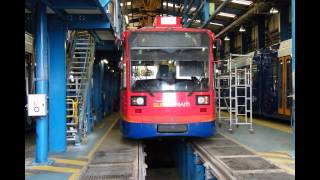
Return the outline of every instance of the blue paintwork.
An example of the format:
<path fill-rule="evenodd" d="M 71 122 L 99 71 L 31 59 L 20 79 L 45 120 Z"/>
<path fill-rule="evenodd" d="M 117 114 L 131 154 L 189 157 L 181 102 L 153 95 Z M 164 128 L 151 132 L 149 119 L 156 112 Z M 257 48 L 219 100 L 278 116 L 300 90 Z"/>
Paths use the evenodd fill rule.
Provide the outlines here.
<path fill-rule="evenodd" d="M 99 79 L 99 75 L 100 71 L 99 66 L 99 61 L 97 60 L 94 61 L 93 70 L 93 94 L 94 100 L 93 98 L 94 103 L 94 107 L 95 115 L 96 119 L 94 120 L 96 121 L 95 124 L 98 120 L 99 116 L 100 101 L 101 95 Z M 98 58 L 99 57 L 95 58 L 98 59 Z"/>
<path fill-rule="evenodd" d="M 293 136 L 293 157 L 295 157 L 295 0 L 292 0 L 292 91 L 293 95 L 292 106 L 292 116 Z"/>
<path fill-rule="evenodd" d="M 290 120 L 289 117 L 278 114 L 279 99 L 281 94 L 281 81 L 280 64 L 278 60 L 278 56 L 277 51 L 273 51 L 268 48 L 260 50 L 261 54 L 253 56 L 253 63 L 257 66 L 255 71 L 253 73 L 253 100 L 254 98 L 253 105 L 253 114 L 257 115 L 261 115 L 267 117 L 274 118 L 288 122 Z M 277 82 L 275 84 L 275 79 Z M 276 68 L 272 67 L 276 66 Z"/>
<path fill-rule="evenodd" d="M 105 103 L 103 102 L 104 96 L 103 97 L 104 93 L 103 89 L 104 77 L 104 69 L 105 64 L 100 61 L 99 67 L 100 69 L 99 74 L 100 72 L 99 76 L 99 80 L 100 86 L 99 85 L 100 91 L 100 101 L 99 99 L 100 104 L 99 117 L 98 121 L 101 121 L 103 119 L 104 115 L 104 105 Z"/>
<path fill-rule="evenodd" d="M 33 174 L 25 177 L 25 180 L 44 180 L 42 179 L 49 180 L 58 180 L 56 179 L 63 180 L 68 180 L 68 179 L 71 175 L 71 173 L 48 173 L 44 174 Z"/>
<path fill-rule="evenodd" d="M 40 3 L 38 7 L 37 27 L 36 38 L 36 61 L 37 65 L 36 70 L 36 79 L 37 77 L 36 86 L 36 94 L 48 94 L 48 69 L 47 46 L 47 25 L 46 4 Z M 35 158 L 36 163 L 43 163 L 48 162 L 48 115 L 46 116 L 36 117 L 36 160 Z"/>
<path fill-rule="evenodd" d="M 125 137 L 137 139 L 146 138 L 151 138 L 169 136 L 180 136 L 199 137 L 203 137 L 203 138 L 212 136 L 216 133 L 215 126 L 215 122 L 209 122 L 189 123 L 188 126 L 188 131 L 185 133 L 157 133 L 157 128 L 156 124 L 148 123 L 132 123 L 125 121 L 121 119 L 120 122 L 120 126 L 123 136 Z"/>
<path fill-rule="evenodd" d="M 204 0 L 206 1 L 204 5 L 204 7 L 202 11 L 203 11 L 202 17 L 204 18 L 202 18 L 204 23 L 206 21 L 209 19 L 209 2 L 210 4 L 209 0 Z"/>
<path fill-rule="evenodd" d="M 191 146 L 188 142 L 182 141 L 178 142 L 177 143 L 177 144 L 174 157 L 175 157 L 176 165 L 177 168 L 182 180 L 205 180 L 205 167 L 203 166 L 203 162 L 199 161 L 198 156 L 196 156 Z M 216 180 L 215 176 L 210 180 Z"/>
<path fill-rule="evenodd" d="M 90 83 L 89 81 L 89 85 L 87 93 L 87 119 L 88 117 L 87 122 L 87 129 L 88 127 L 87 131 L 89 135 L 92 131 L 92 121 L 91 106 L 91 99 L 92 95 L 91 91 L 92 93 L 91 79 L 89 79 Z"/>
<path fill-rule="evenodd" d="M 103 30 L 110 29 L 111 26 L 110 25 L 109 21 L 105 19 L 98 15 L 84 14 L 70 14 L 66 16 L 66 21 L 60 21 L 60 18 L 56 15 L 48 15 L 52 21 L 53 22 L 57 25 L 61 26 L 65 26 L 68 29 L 77 29 L 96 30 Z"/>
<path fill-rule="evenodd" d="M 54 8 L 59 9 L 97 9 L 97 4 L 93 1 L 73 1 L 59 0 L 55 0 L 53 6 Z"/>
<path fill-rule="evenodd" d="M 103 87 L 104 83 L 103 79 L 104 75 L 103 73 L 104 68 L 104 64 L 99 60 L 101 60 L 100 57 L 97 57 L 94 63 L 93 79 L 94 81 L 93 87 L 94 91 L 94 107 L 95 111 L 96 119 L 97 122 L 101 121 L 103 117 L 104 108 L 103 107 Z"/>
<path fill-rule="evenodd" d="M 62 26 L 57 26 L 53 23 L 51 23 L 49 18 L 49 28 L 48 26 L 49 34 L 49 46 L 50 44 L 49 53 L 49 110 L 50 114 L 49 119 L 49 152 L 64 152 L 66 149 L 66 86 L 66 72 L 65 49 L 66 29 Z"/>
<path fill-rule="evenodd" d="M 103 15 L 105 19 L 107 19 L 107 15 L 106 10 L 107 6 L 110 1 L 111 0 L 95 0 L 95 1 L 98 6 L 98 7 Z"/>

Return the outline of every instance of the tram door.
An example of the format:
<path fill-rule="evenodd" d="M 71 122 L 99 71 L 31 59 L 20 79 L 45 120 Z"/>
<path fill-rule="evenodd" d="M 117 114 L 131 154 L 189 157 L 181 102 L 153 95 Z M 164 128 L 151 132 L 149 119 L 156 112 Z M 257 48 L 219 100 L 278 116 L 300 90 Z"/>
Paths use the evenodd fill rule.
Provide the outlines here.
<path fill-rule="evenodd" d="M 280 66 L 280 76 L 281 74 L 280 81 L 280 92 L 279 96 L 278 113 L 283 115 L 290 116 L 291 114 L 291 98 L 290 96 L 292 92 L 292 73 L 291 60 L 291 56 L 285 56 L 279 58 Z"/>

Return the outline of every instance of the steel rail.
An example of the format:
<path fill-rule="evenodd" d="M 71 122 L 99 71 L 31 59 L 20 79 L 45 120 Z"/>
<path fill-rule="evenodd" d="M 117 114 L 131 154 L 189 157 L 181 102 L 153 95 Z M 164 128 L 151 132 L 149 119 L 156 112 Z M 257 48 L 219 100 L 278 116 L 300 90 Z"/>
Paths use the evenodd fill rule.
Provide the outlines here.
<path fill-rule="evenodd" d="M 233 176 L 231 171 L 223 164 L 218 160 L 210 155 L 205 149 L 198 144 L 193 142 L 192 144 L 191 142 L 192 147 L 197 155 L 199 155 L 200 158 L 203 162 L 205 167 L 210 169 L 215 177 L 219 180 L 235 180 L 237 179 Z"/>

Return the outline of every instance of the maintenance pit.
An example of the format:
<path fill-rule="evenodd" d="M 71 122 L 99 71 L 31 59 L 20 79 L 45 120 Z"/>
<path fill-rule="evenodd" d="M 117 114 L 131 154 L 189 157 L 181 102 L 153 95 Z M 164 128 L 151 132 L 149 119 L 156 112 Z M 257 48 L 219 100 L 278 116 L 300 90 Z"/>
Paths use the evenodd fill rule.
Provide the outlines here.
<path fill-rule="evenodd" d="M 70 179 L 74 178 L 85 179 L 144 179 L 152 180 L 163 179 L 177 180 L 189 178 L 192 179 L 205 176 L 213 178 L 215 174 L 224 178 L 236 177 L 236 179 L 268 179 L 294 179 L 294 160 L 290 156 L 290 135 L 284 125 L 280 123 L 268 123 L 255 119 L 255 129 L 258 130 L 255 134 L 251 134 L 245 127 L 236 128 L 234 133 L 230 133 L 227 129 L 227 124 L 218 129 L 218 133 L 214 137 L 205 139 L 197 138 L 163 138 L 144 140 L 135 140 L 124 138 L 121 135 L 118 122 L 119 114 L 114 113 L 103 120 L 97 127 L 96 131 L 88 137 L 89 142 L 94 142 L 85 145 L 75 146 L 70 146 L 67 153 L 54 153 L 50 154 L 51 160 L 55 161 L 49 166 L 35 166 L 32 162 L 35 155 L 35 146 L 31 143 L 35 141 L 35 137 L 31 132 L 26 140 L 26 179 L 49 178 Z M 248 137 L 257 136 L 261 139 L 258 141 L 247 141 Z M 272 139 L 264 133 L 273 134 Z"/>

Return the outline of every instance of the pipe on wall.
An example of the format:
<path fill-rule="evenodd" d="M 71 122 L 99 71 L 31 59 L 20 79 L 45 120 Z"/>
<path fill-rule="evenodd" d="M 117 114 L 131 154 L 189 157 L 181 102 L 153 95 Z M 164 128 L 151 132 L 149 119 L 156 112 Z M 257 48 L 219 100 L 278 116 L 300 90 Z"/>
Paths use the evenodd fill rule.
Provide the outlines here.
<path fill-rule="evenodd" d="M 244 14 L 233 22 L 218 33 L 214 36 L 218 37 L 225 33 L 232 28 L 237 25 L 241 23 L 241 22 L 255 14 L 256 14 L 269 4 L 265 3 L 266 2 L 260 2 L 258 3 L 257 3 L 254 7 L 249 10 Z"/>

